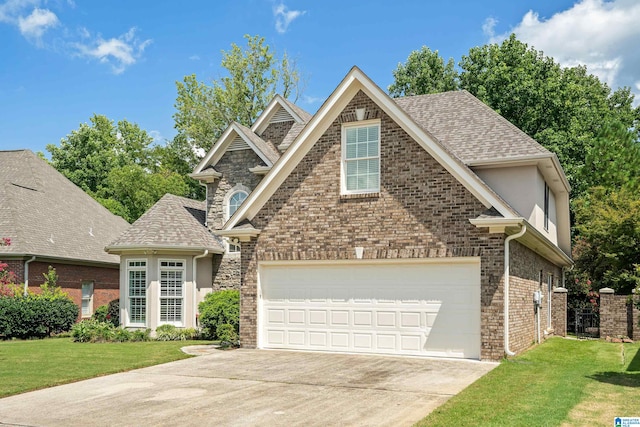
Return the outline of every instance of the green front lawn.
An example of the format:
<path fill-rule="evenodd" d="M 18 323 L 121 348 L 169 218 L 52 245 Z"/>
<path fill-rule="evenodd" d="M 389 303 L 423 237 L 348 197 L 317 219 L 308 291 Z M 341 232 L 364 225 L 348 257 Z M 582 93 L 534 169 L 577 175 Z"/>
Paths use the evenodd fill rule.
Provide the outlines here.
<path fill-rule="evenodd" d="M 85 343 L 75 343 L 66 338 L 37 340 L 0 342 L 0 397 L 103 375 L 159 364 L 190 357 L 179 350 L 182 346 L 207 343 L 202 341 L 191 341 L 104 343 L 97 344 Z"/>
<path fill-rule="evenodd" d="M 557 338 L 552 339 L 518 357 L 505 361 L 498 367 L 437 409 L 417 425 L 424 426 L 612 426 L 615 416 L 640 417 L 640 343 L 628 344 L 617 344 L 600 341 L 581 341 Z"/>

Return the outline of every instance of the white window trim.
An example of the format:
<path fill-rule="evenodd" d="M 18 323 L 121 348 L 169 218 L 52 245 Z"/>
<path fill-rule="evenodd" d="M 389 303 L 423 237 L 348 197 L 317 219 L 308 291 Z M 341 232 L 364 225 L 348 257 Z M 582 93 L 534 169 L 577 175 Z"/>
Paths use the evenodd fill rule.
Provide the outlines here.
<path fill-rule="evenodd" d="M 135 327 L 146 326 L 146 321 L 148 321 L 148 286 L 149 282 L 148 269 L 148 260 L 145 258 L 137 258 L 135 259 L 127 259 L 126 278 L 127 283 L 126 292 L 127 302 L 126 300 L 127 314 L 125 321 L 127 326 Z M 129 271 L 145 271 L 145 322 L 143 323 L 131 321 L 131 308 L 130 285 Z M 137 266 L 130 266 L 130 262 L 145 262 L 145 267 Z"/>
<path fill-rule="evenodd" d="M 378 193 L 380 190 L 382 173 L 381 168 L 381 141 L 382 137 L 381 132 L 381 119 L 373 119 L 371 120 L 365 120 L 347 123 L 343 123 L 341 129 L 341 194 L 344 195 Z M 374 125 L 378 125 L 378 156 L 365 158 L 351 159 L 346 159 L 346 130 L 350 128 L 368 127 Z M 377 157 L 379 165 L 378 189 L 354 190 L 347 190 L 346 179 L 346 168 L 347 160 L 357 160 L 372 159 Z"/>
<path fill-rule="evenodd" d="M 544 190 L 543 197 L 543 226 L 545 231 L 549 231 L 550 215 L 550 200 L 551 192 L 549 186 L 545 181 L 543 192 Z"/>
<path fill-rule="evenodd" d="M 547 316 L 548 328 L 552 328 L 552 312 L 551 314 L 552 306 L 553 283 L 554 276 L 552 273 L 548 273 L 547 282 Z"/>
<path fill-rule="evenodd" d="M 93 315 L 94 311 L 93 307 L 94 295 L 94 281 L 87 280 L 82 282 L 81 287 L 81 304 L 80 308 L 81 312 L 81 318 L 89 318 Z M 86 284 L 90 286 L 90 298 L 85 298 L 83 290 Z M 86 314 L 82 312 L 83 304 L 86 299 L 88 302 L 88 313 Z"/>
<path fill-rule="evenodd" d="M 186 297 L 185 299 L 186 289 L 186 259 L 158 259 L 158 286 L 157 290 L 158 294 L 158 306 L 157 325 L 170 324 L 181 328 L 184 324 L 186 307 L 185 308 Z M 164 262 L 182 262 L 182 267 L 165 267 L 166 270 L 182 270 L 182 293 L 181 297 L 163 297 L 161 294 L 161 274 L 163 269 L 162 264 Z M 161 318 L 161 300 L 164 299 L 181 299 L 181 322 L 175 322 L 163 321 Z"/>

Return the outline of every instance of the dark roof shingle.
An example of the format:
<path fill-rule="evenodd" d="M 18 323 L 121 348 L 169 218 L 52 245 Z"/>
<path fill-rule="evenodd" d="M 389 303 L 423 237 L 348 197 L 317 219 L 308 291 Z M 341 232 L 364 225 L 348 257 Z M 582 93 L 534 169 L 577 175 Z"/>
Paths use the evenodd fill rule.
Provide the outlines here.
<path fill-rule="evenodd" d="M 198 201 L 170 194 L 166 194 L 116 240 L 108 246 L 108 250 L 113 250 L 137 247 L 165 247 L 189 249 L 207 249 L 217 251 L 224 251 L 224 246 L 219 237 L 213 235 L 205 226 L 206 214 L 206 205 L 204 201 Z"/>
<path fill-rule="evenodd" d="M 95 262 L 118 263 L 118 257 L 105 253 L 103 249 L 105 245 L 114 239 L 128 228 L 129 224 L 119 216 L 114 215 L 47 163 L 29 150 L 17 150 L 13 151 L 0 151 L 0 237 L 11 237 L 11 245 L 0 247 L 0 254 L 30 255 Z"/>

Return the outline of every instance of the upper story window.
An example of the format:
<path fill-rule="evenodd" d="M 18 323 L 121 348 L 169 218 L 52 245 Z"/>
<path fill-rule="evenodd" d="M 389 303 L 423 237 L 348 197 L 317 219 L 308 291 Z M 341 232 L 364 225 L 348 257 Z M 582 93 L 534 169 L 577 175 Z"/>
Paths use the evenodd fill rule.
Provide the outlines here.
<path fill-rule="evenodd" d="M 544 188 L 544 229 L 548 231 L 549 227 L 549 221 L 550 199 L 550 191 L 549 186 L 548 186 L 545 181 Z"/>
<path fill-rule="evenodd" d="M 342 194 L 372 193 L 379 192 L 380 186 L 380 123 L 378 119 L 374 121 L 360 122 L 352 124 L 344 124 L 342 130 Z"/>
<path fill-rule="evenodd" d="M 242 190 L 234 192 L 228 199 L 227 208 L 227 219 L 231 217 L 244 201 L 248 197 L 248 193 Z"/>

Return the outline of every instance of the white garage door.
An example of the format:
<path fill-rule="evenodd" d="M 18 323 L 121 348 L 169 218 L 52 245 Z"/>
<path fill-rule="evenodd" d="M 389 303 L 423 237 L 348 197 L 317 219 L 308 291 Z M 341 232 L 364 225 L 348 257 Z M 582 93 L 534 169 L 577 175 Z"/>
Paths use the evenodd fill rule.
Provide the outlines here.
<path fill-rule="evenodd" d="M 359 262 L 332 264 L 315 263 L 303 264 L 296 263 L 260 264 L 259 271 L 261 294 L 259 320 L 259 346 L 265 348 L 275 348 L 451 357 L 479 359 L 480 353 L 480 258 L 453 258 L 446 261 L 413 263 Z"/>

